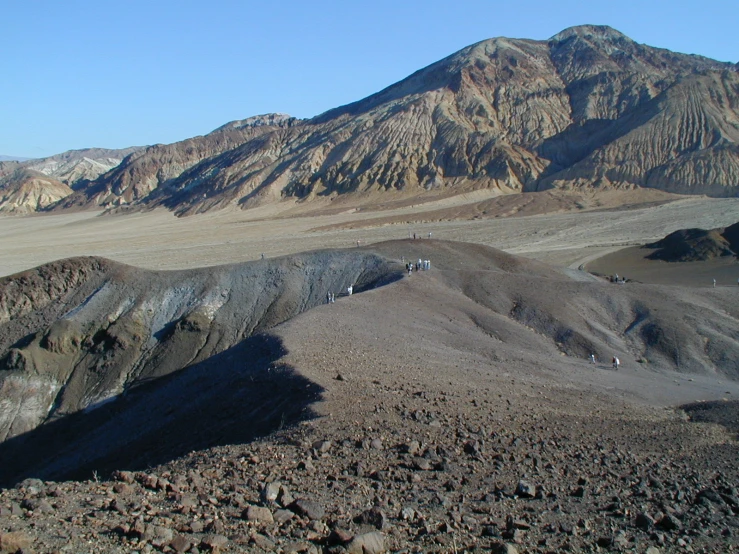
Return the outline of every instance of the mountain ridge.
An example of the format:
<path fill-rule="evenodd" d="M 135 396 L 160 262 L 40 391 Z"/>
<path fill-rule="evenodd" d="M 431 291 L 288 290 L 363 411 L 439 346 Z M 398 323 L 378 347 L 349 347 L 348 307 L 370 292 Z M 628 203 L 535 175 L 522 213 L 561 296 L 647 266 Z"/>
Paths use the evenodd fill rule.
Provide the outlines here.
<path fill-rule="evenodd" d="M 313 198 L 399 196 L 408 197 L 461 193 L 483 188 L 503 194 L 573 188 L 655 188 L 681 194 L 706 194 L 719 197 L 739 195 L 739 76 L 736 65 L 644 45 L 607 26 L 585 25 L 567 29 L 544 41 L 498 37 L 480 41 L 426 67 L 368 97 L 302 121 L 275 113 L 229 123 L 207 135 L 172 144 L 147 147 L 117 167 L 80 187 L 48 209 L 150 209 L 163 206 L 181 216 L 236 205 L 243 208 L 288 198 L 303 201 Z"/>

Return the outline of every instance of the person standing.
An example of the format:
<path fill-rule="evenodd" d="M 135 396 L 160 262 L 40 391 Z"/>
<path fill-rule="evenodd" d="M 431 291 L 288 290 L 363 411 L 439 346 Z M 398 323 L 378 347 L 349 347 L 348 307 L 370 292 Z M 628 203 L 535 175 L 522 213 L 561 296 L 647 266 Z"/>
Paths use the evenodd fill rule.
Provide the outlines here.
<path fill-rule="evenodd" d="M 620 360 L 617 358 L 619 357 L 614 356 L 613 359 L 613 368 L 614 370 L 618 370 L 620 365 Z"/>
<path fill-rule="evenodd" d="M 595 365 L 596 363 L 596 359 L 595 355 L 591 353 L 590 358 L 591 364 Z"/>

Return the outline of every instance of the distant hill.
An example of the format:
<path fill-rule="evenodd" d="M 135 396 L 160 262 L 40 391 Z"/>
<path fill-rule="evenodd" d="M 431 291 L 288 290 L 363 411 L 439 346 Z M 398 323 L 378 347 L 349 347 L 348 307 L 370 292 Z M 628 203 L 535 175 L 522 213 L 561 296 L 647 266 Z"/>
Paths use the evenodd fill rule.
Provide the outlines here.
<path fill-rule="evenodd" d="M 2 155 L 0 155 L 0 162 L 9 161 L 26 161 L 30 159 L 30 158 L 14 156 Z"/>
<path fill-rule="evenodd" d="M 699 229 L 686 229 L 675 231 L 659 241 L 645 245 L 645 248 L 655 248 L 658 249 L 647 257 L 651 259 L 673 262 L 702 261 L 725 256 L 739 256 L 739 222 L 729 227 L 709 230 Z"/>
<path fill-rule="evenodd" d="M 6 175 L 2 175 L 2 171 L 0 167 L 0 213 L 24 214 L 39 211 L 44 209 L 72 193 L 72 189 L 63 183 L 42 173 L 23 167 L 18 167 L 10 171 Z"/>
<path fill-rule="evenodd" d="M 117 150 L 96 148 L 69 151 L 49 157 L 37 159 L 0 161 L 0 213 L 25 213 L 43 210 L 72 193 L 74 188 L 89 180 L 93 180 L 116 166 L 128 155 L 139 150 L 141 146 Z"/>

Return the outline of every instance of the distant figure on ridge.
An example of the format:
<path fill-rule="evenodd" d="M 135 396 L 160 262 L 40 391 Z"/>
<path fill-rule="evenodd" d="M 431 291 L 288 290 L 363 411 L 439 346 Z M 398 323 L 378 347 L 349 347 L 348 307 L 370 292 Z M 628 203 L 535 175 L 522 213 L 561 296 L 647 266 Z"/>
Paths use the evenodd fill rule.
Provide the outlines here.
<path fill-rule="evenodd" d="M 613 360 L 613 368 L 614 370 L 618 370 L 619 369 L 620 361 L 617 357 L 614 356 L 612 362 Z"/>
<path fill-rule="evenodd" d="M 596 363 L 596 359 L 595 354 L 591 354 L 590 357 L 591 364 L 595 365 Z"/>
<path fill-rule="evenodd" d="M 716 288 L 716 280 L 714 277 L 713 282 L 713 288 Z"/>
<path fill-rule="evenodd" d="M 347 290 L 349 296 L 350 294 L 350 297 L 353 293 L 353 285 L 349 285 L 348 289 Z"/>

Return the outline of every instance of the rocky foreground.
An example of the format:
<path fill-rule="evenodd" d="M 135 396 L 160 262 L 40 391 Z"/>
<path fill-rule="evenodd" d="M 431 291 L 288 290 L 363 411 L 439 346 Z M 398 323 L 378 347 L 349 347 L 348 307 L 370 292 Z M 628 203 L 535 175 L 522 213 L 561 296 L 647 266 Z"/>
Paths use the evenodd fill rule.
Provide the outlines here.
<path fill-rule="evenodd" d="M 336 421 L 330 416 L 284 431 L 265 441 L 198 452 L 175 462 L 143 472 L 116 472 L 112 480 L 56 483 L 30 479 L 3 493 L 0 502 L 2 552 L 239 552 L 517 552 L 730 552 L 739 543 L 739 495 L 737 491 L 736 445 L 720 427 L 687 423 L 673 413 L 645 415 L 642 409 L 618 411 L 605 399 L 600 414 L 560 415 L 543 409 L 535 397 L 523 401 L 515 383 L 503 394 L 482 390 L 445 392 L 431 387 L 380 382 L 356 384 L 339 380 L 336 385 L 357 402 L 373 401 L 362 421 Z"/>
<path fill-rule="evenodd" d="M 379 248 L 387 256 L 429 257 L 432 269 L 305 312 L 253 338 L 273 346 L 277 355 L 245 379 L 262 398 L 259 410 L 288 396 L 303 407 L 297 420 L 275 417 L 273 431 L 257 440 L 233 442 L 228 422 L 243 424 L 265 415 L 223 399 L 222 420 L 218 420 L 219 397 L 202 415 L 214 445 L 143 468 L 121 463 L 113 473 L 93 473 L 84 481 L 25 480 L 0 492 L 0 551 L 5 552 L 510 552 L 730 552 L 739 550 L 739 501 L 736 433 L 739 407 L 732 399 L 739 391 L 731 376 L 732 358 L 716 359 L 720 373 L 687 373 L 624 335 L 607 338 L 624 363 L 617 373 L 607 363 L 589 364 L 575 347 L 591 335 L 576 325 L 570 340 L 530 311 L 539 291 L 566 304 L 568 287 L 580 287 L 583 304 L 604 297 L 603 322 L 590 315 L 590 326 L 609 321 L 613 330 L 628 328 L 613 309 L 621 295 L 640 301 L 698 303 L 707 311 L 718 301 L 729 319 L 737 308 L 728 291 L 689 291 L 674 287 L 614 284 L 563 274 L 479 247 L 433 241 L 399 241 Z M 189 444 L 186 431 L 180 437 L 160 436 L 161 443 Z M 207 380 L 191 381 L 198 394 L 207 394 Z M 576 324 L 565 308 L 551 316 Z M 157 396 L 150 396 L 150 412 L 158 414 Z"/>

